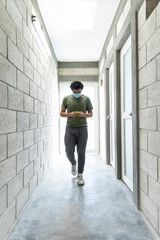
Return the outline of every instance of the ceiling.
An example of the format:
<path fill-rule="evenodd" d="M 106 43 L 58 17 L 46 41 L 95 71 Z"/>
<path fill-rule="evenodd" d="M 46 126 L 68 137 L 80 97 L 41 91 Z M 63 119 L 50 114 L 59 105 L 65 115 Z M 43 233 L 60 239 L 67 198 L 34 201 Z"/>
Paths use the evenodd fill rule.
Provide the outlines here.
<path fill-rule="evenodd" d="M 49 35 L 56 55 L 58 61 L 63 61 L 67 62 L 74 61 L 98 61 L 106 38 L 109 29 L 120 0 L 38 0 L 38 2 L 41 12 L 43 18 Z"/>

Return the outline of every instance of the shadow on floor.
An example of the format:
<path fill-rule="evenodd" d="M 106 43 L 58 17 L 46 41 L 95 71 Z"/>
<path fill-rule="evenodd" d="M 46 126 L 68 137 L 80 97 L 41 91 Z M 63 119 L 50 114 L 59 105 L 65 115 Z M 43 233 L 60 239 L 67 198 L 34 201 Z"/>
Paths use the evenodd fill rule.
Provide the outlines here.
<path fill-rule="evenodd" d="M 123 182 L 116 179 L 112 167 L 106 165 L 104 161 L 97 155 L 87 155 L 84 177 L 86 184 L 82 187 L 77 186 L 77 179 L 71 175 L 70 165 L 66 158 L 60 157 L 55 160 L 53 169 L 51 169 L 28 206 L 16 226 L 12 231 L 8 240 L 154 240 L 154 239 L 144 222 L 144 221 L 134 205 L 132 199 L 132 194 Z"/>

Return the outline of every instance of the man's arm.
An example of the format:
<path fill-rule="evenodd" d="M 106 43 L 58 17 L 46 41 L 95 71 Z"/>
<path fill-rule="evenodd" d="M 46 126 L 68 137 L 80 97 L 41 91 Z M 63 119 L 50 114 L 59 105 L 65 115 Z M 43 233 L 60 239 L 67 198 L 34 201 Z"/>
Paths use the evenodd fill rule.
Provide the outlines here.
<path fill-rule="evenodd" d="M 62 117 L 83 117 L 88 118 L 93 116 L 93 114 L 92 110 L 88 111 L 88 113 L 82 113 L 84 112 L 76 113 L 72 112 L 70 113 L 66 113 L 66 110 L 62 105 L 60 115 Z"/>
<path fill-rule="evenodd" d="M 66 114 L 66 110 L 62 105 L 60 115 L 62 117 L 75 117 L 78 115 L 74 113 L 75 112 L 67 113 Z"/>
<path fill-rule="evenodd" d="M 79 114 L 75 114 L 78 115 L 78 117 L 82 117 L 89 118 L 93 116 L 93 113 L 91 109 L 89 112 L 88 110 L 88 113 L 79 112 L 81 113 Z"/>

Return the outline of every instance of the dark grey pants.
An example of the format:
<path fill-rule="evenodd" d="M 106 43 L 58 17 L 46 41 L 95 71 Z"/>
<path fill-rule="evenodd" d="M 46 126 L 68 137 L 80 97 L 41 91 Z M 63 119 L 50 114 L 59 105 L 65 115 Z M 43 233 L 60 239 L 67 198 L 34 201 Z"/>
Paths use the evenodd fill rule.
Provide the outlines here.
<path fill-rule="evenodd" d="M 85 161 L 85 155 L 86 147 L 88 136 L 88 129 L 86 126 L 82 127 L 71 127 L 67 126 L 66 128 L 64 140 L 65 141 L 66 155 L 72 165 L 73 164 L 75 163 L 75 153 L 74 155 L 75 150 L 75 146 L 77 146 L 78 162 L 78 173 L 83 173 L 84 169 Z"/>

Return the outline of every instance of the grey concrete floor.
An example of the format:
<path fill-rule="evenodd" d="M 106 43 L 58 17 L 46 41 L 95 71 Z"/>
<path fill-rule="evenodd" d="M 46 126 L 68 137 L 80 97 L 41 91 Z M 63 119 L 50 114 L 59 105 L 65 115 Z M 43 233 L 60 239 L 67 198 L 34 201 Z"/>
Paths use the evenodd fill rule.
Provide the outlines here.
<path fill-rule="evenodd" d="M 66 158 L 58 157 L 55 162 L 53 167 L 44 180 L 33 198 L 9 236 L 8 240 L 152 240 L 154 239 L 144 222 L 144 221 L 134 205 L 132 199 L 132 194 L 123 182 L 118 180 L 115 178 L 113 169 L 111 166 L 107 166 L 104 161 L 97 155 L 87 155 L 84 176 L 86 184 L 82 187 L 78 186 L 76 178 L 71 175 L 70 169 L 70 165 Z"/>

